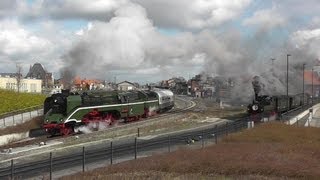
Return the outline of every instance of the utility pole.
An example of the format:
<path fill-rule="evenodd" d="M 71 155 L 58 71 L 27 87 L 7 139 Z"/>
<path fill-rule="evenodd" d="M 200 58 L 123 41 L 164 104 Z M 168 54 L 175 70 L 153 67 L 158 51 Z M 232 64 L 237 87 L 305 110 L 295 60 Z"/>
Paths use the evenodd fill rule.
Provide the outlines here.
<path fill-rule="evenodd" d="M 303 63 L 303 75 L 302 73 L 303 79 L 303 83 L 302 92 L 302 96 L 303 102 L 302 100 L 302 105 L 304 105 L 304 100 L 305 102 L 304 96 L 305 98 L 304 93 L 304 77 L 305 67 L 306 63 Z"/>
<path fill-rule="evenodd" d="M 272 63 L 272 67 L 273 67 L 275 58 L 271 58 Z"/>
<path fill-rule="evenodd" d="M 274 74 L 274 62 L 275 58 L 271 58 L 272 64 L 271 72 L 273 76 Z M 272 82 L 273 87 L 272 87 L 273 89 L 273 93 L 276 93 L 276 88 L 274 84 L 274 82 Z"/>
<path fill-rule="evenodd" d="M 287 111 L 289 111 L 289 101 L 288 86 L 288 76 L 289 64 L 288 66 L 289 62 L 289 56 L 292 56 L 289 54 L 287 54 L 287 69 L 286 80 L 286 84 L 287 88 L 286 86 L 287 93 L 286 91 L 287 101 Z"/>
<path fill-rule="evenodd" d="M 313 79 L 314 73 L 314 69 L 312 67 L 312 98 L 311 101 L 313 106 L 313 100 L 314 96 L 313 89 Z"/>

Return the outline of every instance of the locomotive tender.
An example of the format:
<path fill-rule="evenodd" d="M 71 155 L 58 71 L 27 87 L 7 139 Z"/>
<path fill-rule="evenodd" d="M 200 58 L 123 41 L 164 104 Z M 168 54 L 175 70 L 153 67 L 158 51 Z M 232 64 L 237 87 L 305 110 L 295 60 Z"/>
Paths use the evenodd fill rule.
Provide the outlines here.
<path fill-rule="evenodd" d="M 172 109 L 174 105 L 174 95 L 170 90 L 164 89 L 157 89 L 150 91 L 129 91 L 125 92 L 117 91 L 112 91 L 96 90 L 84 92 L 81 95 L 77 93 L 75 94 L 64 91 L 46 98 L 44 104 L 44 120 L 43 127 L 49 135 L 67 135 L 73 133 L 76 128 L 93 123 L 98 126 L 101 122 L 107 125 L 113 125 L 117 120 L 122 119 L 126 122 L 138 120 L 143 117 L 147 117 L 162 112 Z"/>

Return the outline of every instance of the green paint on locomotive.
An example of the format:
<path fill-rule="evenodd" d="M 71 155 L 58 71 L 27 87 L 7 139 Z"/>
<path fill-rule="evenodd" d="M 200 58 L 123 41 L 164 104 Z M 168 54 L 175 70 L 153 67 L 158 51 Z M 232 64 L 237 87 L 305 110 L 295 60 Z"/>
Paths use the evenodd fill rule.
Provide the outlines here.
<path fill-rule="evenodd" d="M 80 122 L 83 117 L 90 112 L 94 110 L 104 113 L 111 113 L 117 116 L 116 118 L 126 118 L 131 117 L 140 116 L 144 114 L 146 108 L 155 111 L 159 111 L 159 104 L 157 96 L 150 96 L 146 94 L 139 91 L 126 92 L 110 91 L 90 91 L 85 95 L 71 95 L 66 98 L 66 107 L 65 111 L 58 113 L 53 112 L 51 108 L 45 115 L 44 119 L 46 124 L 58 124 L 67 122 L 72 121 Z"/>

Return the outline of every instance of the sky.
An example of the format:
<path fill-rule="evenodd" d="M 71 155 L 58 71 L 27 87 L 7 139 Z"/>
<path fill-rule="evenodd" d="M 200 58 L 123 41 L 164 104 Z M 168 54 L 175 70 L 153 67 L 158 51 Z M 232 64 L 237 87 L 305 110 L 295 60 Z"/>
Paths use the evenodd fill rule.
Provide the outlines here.
<path fill-rule="evenodd" d="M 307 68 L 311 67 L 320 56 L 320 4 L 318 0 L 272 0 L 268 1 L 258 0 L 126 0 L 0 0 L 0 72 L 15 72 L 17 63 L 22 66 L 24 75 L 28 72 L 30 66 L 37 62 L 42 64 L 48 71 L 53 73 L 55 78 L 60 78 L 62 72 L 67 69 L 76 75 L 86 78 L 95 78 L 113 81 L 121 81 L 126 80 L 134 82 L 149 83 L 180 76 L 188 78 L 200 73 L 205 73 L 216 76 L 252 76 L 256 74 L 265 74 L 271 67 L 271 58 L 275 58 L 275 68 L 281 77 L 281 72 L 284 68 L 287 54 L 291 54 L 290 58 L 291 68 L 297 67 L 300 63 L 307 63 Z"/>

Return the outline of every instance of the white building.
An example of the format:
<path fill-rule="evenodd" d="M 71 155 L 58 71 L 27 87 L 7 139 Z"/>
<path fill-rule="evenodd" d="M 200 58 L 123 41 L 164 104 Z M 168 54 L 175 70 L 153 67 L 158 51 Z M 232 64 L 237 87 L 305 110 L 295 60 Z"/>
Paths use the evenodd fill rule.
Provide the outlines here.
<path fill-rule="evenodd" d="M 133 90 L 137 89 L 137 88 L 134 83 L 128 82 L 129 81 L 124 81 L 122 82 L 117 84 L 118 90 L 123 91 Z"/>
<path fill-rule="evenodd" d="M 20 92 L 24 92 L 41 93 L 42 91 L 42 80 L 40 79 L 23 79 L 22 77 L 20 84 Z M 18 89 L 17 82 L 16 78 L 7 76 L 5 77 L 1 76 L 0 79 L 0 87 L 1 89 L 5 89 L 17 91 Z"/>

